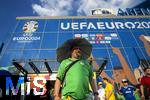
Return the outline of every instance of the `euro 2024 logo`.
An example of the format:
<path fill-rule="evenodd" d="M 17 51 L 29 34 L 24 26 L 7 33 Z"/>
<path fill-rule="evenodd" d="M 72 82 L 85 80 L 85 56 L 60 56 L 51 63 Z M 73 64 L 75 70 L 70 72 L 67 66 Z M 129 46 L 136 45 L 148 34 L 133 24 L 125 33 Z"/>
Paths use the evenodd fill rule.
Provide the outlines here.
<path fill-rule="evenodd" d="M 33 34 L 32 33 L 36 31 L 38 27 L 38 22 L 36 21 L 28 21 L 30 22 L 26 22 L 23 27 L 23 32 L 24 32 L 23 36 L 32 36 Z"/>

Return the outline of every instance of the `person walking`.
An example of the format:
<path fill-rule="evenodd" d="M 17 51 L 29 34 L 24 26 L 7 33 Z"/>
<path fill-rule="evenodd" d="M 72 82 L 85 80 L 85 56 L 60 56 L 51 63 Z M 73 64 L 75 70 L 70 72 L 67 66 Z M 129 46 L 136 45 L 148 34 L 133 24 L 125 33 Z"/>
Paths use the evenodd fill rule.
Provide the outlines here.
<path fill-rule="evenodd" d="M 136 88 L 131 85 L 130 86 L 127 79 L 122 79 L 123 87 L 121 87 L 120 91 L 123 95 L 125 98 L 125 100 L 136 100 L 135 96 L 134 95 L 136 92 L 135 93 L 136 89 Z"/>
<path fill-rule="evenodd" d="M 145 76 L 144 75 L 141 79 L 141 89 L 140 87 L 141 91 L 141 94 L 142 100 L 150 100 L 150 68 L 148 67 L 146 68 L 144 68 Z"/>
<path fill-rule="evenodd" d="M 89 57 L 91 52 L 91 50 L 84 48 L 85 47 L 90 46 L 88 47 L 92 49 L 90 44 L 88 44 L 87 40 L 83 39 L 72 39 L 72 41 L 67 41 L 67 43 L 71 44 L 70 51 L 66 52 L 65 50 L 66 53 L 70 52 L 70 56 L 69 58 L 63 56 L 65 55 L 69 55 L 63 53 L 62 57 L 64 57 L 65 58 L 58 58 L 58 62 L 59 60 L 61 63 L 58 70 L 57 77 L 55 84 L 54 91 L 54 100 L 88 100 L 92 100 L 90 94 L 91 92 L 89 88 L 89 85 L 90 83 L 93 91 L 94 99 L 97 100 L 98 100 L 98 94 L 96 84 L 93 78 L 93 73 L 92 68 L 86 58 Z M 60 50 L 60 48 L 66 47 L 66 42 L 63 46 L 57 49 L 57 53 L 59 56 L 57 57 L 60 57 L 61 53 L 58 53 L 63 51 Z M 62 82 L 63 84 L 61 92 L 61 93 L 62 96 L 60 98 L 59 94 L 60 89 Z M 66 70 L 68 66 L 70 67 L 66 73 Z M 85 45 L 83 46 L 79 43 L 83 43 Z M 86 53 L 86 56 L 84 56 L 84 55 L 85 51 Z M 86 51 L 90 51 L 90 52 L 88 52 Z M 89 56 L 87 56 L 88 53 Z M 73 63 L 74 61 L 74 65 Z M 71 68 L 70 66 L 71 64 Z M 64 77 L 65 75 L 65 79 Z"/>
<path fill-rule="evenodd" d="M 106 99 L 104 100 L 115 100 L 114 87 L 107 78 L 103 78 L 103 81 L 106 86 L 105 87 L 105 97 Z"/>
<path fill-rule="evenodd" d="M 102 82 L 98 82 L 98 91 L 99 95 L 98 96 L 100 100 L 105 100 L 105 88 L 104 90 Z"/>

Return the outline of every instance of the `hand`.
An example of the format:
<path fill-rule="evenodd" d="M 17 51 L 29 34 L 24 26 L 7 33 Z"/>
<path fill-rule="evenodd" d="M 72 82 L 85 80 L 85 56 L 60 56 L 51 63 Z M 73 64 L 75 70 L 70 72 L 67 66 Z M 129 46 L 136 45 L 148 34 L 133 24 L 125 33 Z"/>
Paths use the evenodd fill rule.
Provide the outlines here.
<path fill-rule="evenodd" d="M 143 94 L 141 97 L 141 100 L 145 100 L 145 96 Z"/>
<path fill-rule="evenodd" d="M 62 99 L 58 96 L 56 96 L 55 95 L 54 100 L 60 100 Z"/>
<path fill-rule="evenodd" d="M 108 100 L 108 97 L 105 97 L 105 100 Z"/>
<path fill-rule="evenodd" d="M 95 94 L 94 99 L 95 100 L 100 100 L 97 94 L 96 96 Z"/>

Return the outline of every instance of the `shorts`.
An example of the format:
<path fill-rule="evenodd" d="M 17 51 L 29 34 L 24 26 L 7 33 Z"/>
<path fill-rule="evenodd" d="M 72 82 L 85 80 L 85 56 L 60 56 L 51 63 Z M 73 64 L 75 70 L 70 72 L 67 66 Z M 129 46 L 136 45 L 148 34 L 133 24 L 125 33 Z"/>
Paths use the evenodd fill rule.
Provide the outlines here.
<path fill-rule="evenodd" d="M 70 96 L 62 96 L 61 100 L 94 100 L 94 98 L 91 92 L 86 98 L 87 99 L 77 99 L 73 98 Z"/>

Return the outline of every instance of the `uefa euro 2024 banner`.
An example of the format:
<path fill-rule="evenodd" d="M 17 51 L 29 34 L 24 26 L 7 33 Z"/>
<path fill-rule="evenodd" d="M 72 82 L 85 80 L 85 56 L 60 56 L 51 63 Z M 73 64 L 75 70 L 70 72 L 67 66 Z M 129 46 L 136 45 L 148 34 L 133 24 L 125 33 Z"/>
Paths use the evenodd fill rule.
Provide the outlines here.
<path fill-rule="evenodd" d="M 118 39 L 118 34 L 121 34 L 121 32 L 115 33 L 118 31 L 139 31 L 137 30 L 143 31 L 147 30 L 146 31 L 150 29 L 150 22 L 148 18 L 143 18 L 139 19 L 133 18 L 128 18 L 120 19 L 122 18 L 114 19 L 116 18 L 108 19 L 110 18 L 100 19 L 96 19 L 92 18 L 94 19 L 77 19 L 73 20 L 69 19 L 62 19 L 64 20 L 59 19 L 56 21 L 52 21 L 55 24 L 51 25 L 51 21 L 52 20 L 47 20 L 50 21 L 50 22 L 46 24 L 46 29 L 43 31 L 48 32 L 54 32 L 54 34 L 60 32 L 58 33 L 63 34 L 66 32 L 72 32 L 74 33 L 74 37 L 80 37 L 88 39 L 91 43 L 95 44 L 97 42 L 95 41 L 91 41 L 98 37 L 100 39 L 99 43 L 110 43 L 112 42 L 108 40 Z M 28 42 L 37 41 L 41 41 L 41 36 L 37 36 L 39 35 L 35 33 L 38 32 L 40 32 L 39 28 L 45 23 L 41 23 L 37 21 L 29 21 L 22 23 L 23 25 L 22 24 L 23 30 L 21 27 L 21 29 L 23 32 L 22 36 L 17 36 L 13 37 L 13 41 L 22 42 Z M 110 34 L 105 34 L 108 30 Z M 108 41 L 103 41 L 103 39 L 104 38 Z M 97 34 L 93 34 L 93 33 L 97 31 Z M 51 30 L 47 31 L 48 27 Z M 134 34 L 137 34 L 133 32 L 131 32 Z M 149 34 L 148 32 L 147 34 Z M 34 37 L 33 35 L 34 33 Z"/>

